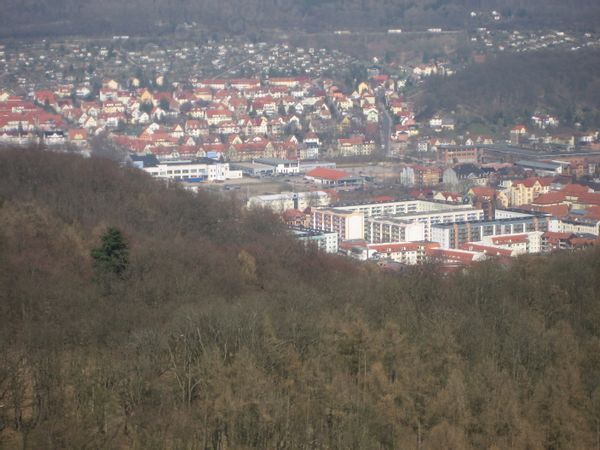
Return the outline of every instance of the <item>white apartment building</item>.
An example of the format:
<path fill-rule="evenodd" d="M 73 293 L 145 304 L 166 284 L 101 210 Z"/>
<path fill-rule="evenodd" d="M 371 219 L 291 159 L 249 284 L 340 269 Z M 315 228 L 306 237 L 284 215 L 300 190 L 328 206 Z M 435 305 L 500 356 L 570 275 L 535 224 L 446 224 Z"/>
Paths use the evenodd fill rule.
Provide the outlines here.
<path fill-rule="evenodd" d="M 567 217 L 560 219 L 552 219 L 551 224 L 550 231 L 573 233 L 574 234 L 587 234 L 596 236 L 600 236 L 600 221 L 584 217 Z"/>
<path fill-rule="evenodd" d="M 337 233 L 339 241 L 358 239 L 364 239 L 364 225 L 365 219 L 363 213 L 352 211 L 347 211 L 331 208 L 321 208 L 313 210 L 311 216 L 312 228 L 324 231 L 333 231 Z"/>
<path fill-rule="evenodd" d="M 338 253 L 338 236 L 336 232 L 331 232 L 298 227 L 291 227 L 290 229 L 295 238 L 306 243 L 312 243 L 316 245 L 319 250 L 329 253 Z"/>
<path fill-rule="evenodd" d="M 473 243 L 491 247 L 512 250 L 514 256 L 525 254 L 540 253 L 542 250 L 542 238 L 543 232 L 537 231 L 518 234 L 512 234 L 489 236 L 484 236 L 481 241 Z"/>
<path fill-rule="evenodd" d="M 484 210 L 475 208 L 470 205 L 457 205 L 418 200 L 410 200 L 408 201 L 376 203 L 338 206 L 337 210 L 361 213 L 365 216 L 365 226 L 364 237 L 369 243 L 391 242 L 403 242 L 431 240 L 431 229 L 433 225 L 444 223 L 465 222 L 484 220 Z"/>
<path fill-rule="evenodd" d="M 369 217 L 365 219 L 365 238 L 370 244 L 387 243 L 414 242 L 425 240 L 425 224 L 408 220 L 389 218 L 391 219 L 381 219 Z"/>
<path fill-rule="evenodd" d="M 300 192 L 296 193 L 290 192 L 285 192 L 278 194 L 268 194 L 250 197 L 247 203 L 247 207 L 264 207 L 272 209 L 275 213 L 282 213 L 287 210 L 292 209 L 297 209 L 302 211 L 308 208 L 321 207 L 329 205 L 330 201 L 329 195 L 323 191 L 311 191 L 307 192 Z"/>
<path fill-rule="evenodd" d="M 497 237 L 507 235 L 527 234 L 533 232 L 544 232 L 548 230 L 549 222 L 548 217 L 536 216 L 528 216 L 530 217 L 489 220 L 485 220 L 469 222 L 445 223 L 436 224 L 432 226 L 431 237 L 431 241 L 439 243 L 441 248 L 446 249 L 459 249 L 463 244 L 472 243 L 484 242 L 487 237 Z"/>
<path fill-rule="evenodd" d="M 427 249 L 432 247 L 432 243 L 420 242 L 411 242 L 409 243 L 392 243 L 370 244 L 367 247 L 375 253 L 372 256 L 373 259 L 389 259 L 396 262 L 408 265 L 415 265 L 423 263 L 426 259 Z"/>

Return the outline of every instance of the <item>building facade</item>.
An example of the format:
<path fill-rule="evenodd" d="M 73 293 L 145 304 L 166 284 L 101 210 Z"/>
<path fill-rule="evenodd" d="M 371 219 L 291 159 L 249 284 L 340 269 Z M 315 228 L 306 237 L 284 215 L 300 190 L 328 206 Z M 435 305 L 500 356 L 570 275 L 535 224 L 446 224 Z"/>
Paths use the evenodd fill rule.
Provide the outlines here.
<path fill-rule="evenodd" d="M 485 237 L 512 234 L 517 234 L 535 232 L 544 232 L 548 230 L 550 219 L 545 216 L 531 216 L 527 217 L 523 217 L 493 220 L 485 220 L 469 222 L 461 222 L 442 224 L 436 224 L 432 226 L 431 235 L 431 240 L 440 244 L 441 248 L 450 249 L 459 249 L 463 245 L 470 242 L 484 241 Z"/>
<path fill-rule="evenodd" d="M 299 227 L 290 227 L 290 231 L 295 238 L 309 245 L 312 244 L 316 245 L 319 250 L 329 253 L 338 253 L 338 236 L 337 232 L 317 230 L 309 228 Z"/>
<path fill-rule="evenodd" d="M 361 212 L 343 210 L 331 208 L 320 208 L 312 211 L 312 228 L 323 231 L 337 232 L 339 241 L 358 239 L 364 239 L 364 216 Z"/>

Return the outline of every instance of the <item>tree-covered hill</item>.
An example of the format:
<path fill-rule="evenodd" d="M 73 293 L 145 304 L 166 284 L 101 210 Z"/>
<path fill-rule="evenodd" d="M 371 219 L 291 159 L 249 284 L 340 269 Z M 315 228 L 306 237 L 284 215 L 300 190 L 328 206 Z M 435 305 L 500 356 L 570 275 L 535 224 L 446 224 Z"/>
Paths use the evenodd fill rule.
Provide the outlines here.
<path fill-rule="evenodd" d="M 509 267 L 488 263 L 449 277 L 437 276 L 435 267 L 421 267 L 400 275 L 383 274 L 377 269 L 306 249 L 290 240 L 266 211 L 244 211 L 235 200 L 194 194 L 163 185 L 132 169 L 121 168 L 108 161 L 19 149 L 0 151 L 0 448 L 269 449 L 327 448 L 334 449 L 597 449 L 600 412 L 600 251 L 518 259 Z"/>
<path fill-rule="evenodd" d="M 440 110 L 455 111 L 460 115 L 471 120 L 483 120 L 497 126 L 512 125 L 519 122 L 526 123 L 535 112 L 556 114 L 564 125 L 571 126 L 577 121 L 587 128 L 600 126 L 600 51 L 591 50 L 574 52 L 554 51 L 503 55 L 481 64 L 475 64 L 451 77 L 434 77 L 424 84 L 417 99 L 418 106 L 425 117 Z"/>
<path fill-rule="evenodd" d="M 518 0 L 421 0 L 417 2 L 410 0 L 211 0 L 130 0 L 126 2 L 115 0 L 92 1 L 88 0 L 3 0 L 0 23 L 4 35 L 16 34 L 75 33 L 91 34 L 118 33 L 154 33 L 160 29 L 194 21 L 201 29 L 219 32 L 246 33 L 268 28 L 288 29 L 293 28 L 312 31 L 329 31 L 339 28 L 368 29 L 405 28 L 436 26 L 455 28 L 467 25 L 476 26 L 479 22 L 469 21 L 470 11 L 486 12 L 499 11 L 512 26 L 547 26 L 596 28 L 600 10 L 600 5 L 594 0 L 530 0 L 526 2 Z"/>

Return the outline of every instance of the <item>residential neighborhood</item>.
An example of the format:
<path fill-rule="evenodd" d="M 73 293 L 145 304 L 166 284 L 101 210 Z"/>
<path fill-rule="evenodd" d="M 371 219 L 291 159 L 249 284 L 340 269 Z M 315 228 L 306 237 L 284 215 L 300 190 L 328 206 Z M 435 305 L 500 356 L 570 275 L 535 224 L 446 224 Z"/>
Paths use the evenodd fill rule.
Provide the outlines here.
<path fill-rule="evenodd" d="M 390 262 L 408 265 L 436 261 L 455 267 L 490 258 L 498 258 L 594 245 L 600 233 L 600 138 L 598 130 L 585 132 L 562 128 L 558 117 L 537 111 L 527 124 L 516 124 L 502 135 L 474 134 L 459 127 L 453 111 L 439 111 L 428 117 L 420 118 L 413 101 L 407 99 L 406 82 L 419 83 L 431 75 L 452 76 L 456 68 L 443 61 L 401 69 L 408 79 L 390 73 L 383 65 L 371 64 L 359 79 L 347 79 L 356 60 L 336 50 L 296 48 L 286 44 L 244 43 L 228 41 L 172 47 L 129 40 L 128 36 L 116 36 L 104 43 L 59 42 L 45 41 L 1 47 L 0 143 L 4 145 L 41 145 L 51 150 L 64 149 L 87 156 L 107 147 L 120 154 L 125 162 L 167 183 L 175 182 L 190 190 L 232 191 L 246 200 L 249 208 L 268 208 L 279 214 L 298 238 L 327 251 L 384 264 Z"/>

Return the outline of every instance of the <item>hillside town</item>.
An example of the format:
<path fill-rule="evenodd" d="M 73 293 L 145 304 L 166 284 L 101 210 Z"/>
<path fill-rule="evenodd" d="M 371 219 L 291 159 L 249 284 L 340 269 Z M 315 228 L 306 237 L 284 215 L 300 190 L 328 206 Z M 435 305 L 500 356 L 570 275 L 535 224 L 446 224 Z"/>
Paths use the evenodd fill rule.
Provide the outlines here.
<path fill-rule="evenodd" d="M 516 124 L 502 135 L 477 134 L 460 130 L 452 113 L 441 111 L 423 119 L 406 95 L 405 86 L 437 73 L 452 76 L 452 65 L 438 62 L 401 68 L 404 78 L 372 63 L 359 78 L 352 77 L 354 59 L 334 50 L 293 48 L 287 45 L 212 43 L 199 46 L 165 48 L 154 45 L 128 45 L 128 36 L 116 36 L 106 45 L 41 42 L 16 48 L 5 45 L 0 48 L 0 143 L 4 145 L 40 145 L 87 155 L 109 148 L 123 156 L 126 162 L 163 181 L 180 183 L 189 190 L 212 189 L 244 197 L 250 207 L 269 208 L 285 222 L 296 237 L 328 251 L 394 268 L 434 261 L 449 267 L 462 267 L 481 260 L 597 245 L 600 232 L 600 138 L 598 130 L 564 129 L 557 117 L 540 111 L 533 114 L 527 124 Z"/>

